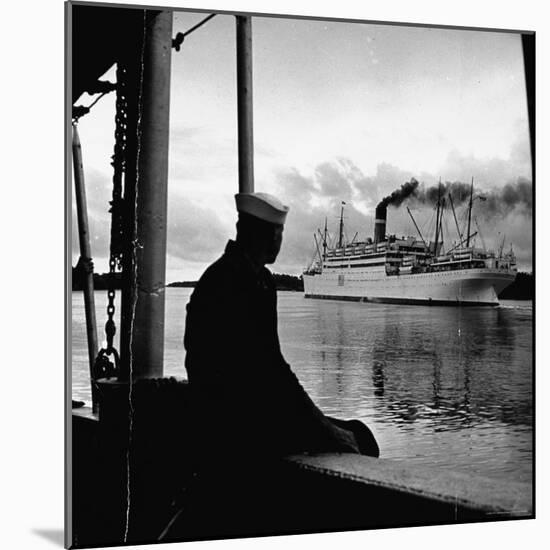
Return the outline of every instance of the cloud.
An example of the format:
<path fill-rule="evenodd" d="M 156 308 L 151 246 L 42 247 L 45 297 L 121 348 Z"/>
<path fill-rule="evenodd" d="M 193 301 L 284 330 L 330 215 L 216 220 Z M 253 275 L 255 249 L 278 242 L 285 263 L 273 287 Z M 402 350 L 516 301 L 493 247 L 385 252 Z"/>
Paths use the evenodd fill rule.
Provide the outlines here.
<path fill-rule="evenodd" d="M 351 200 L 352 190 L 353 174 L 349 171 L 350 166 L 346 164 L 347 160 L 341 160 L 336 163 L 330 163 L 326 162 L 316 166 L 314 178 L 321 194 L 325 196 L 335 197 L 336 196 L 344 200 Z"/>
<path fill-rule="evenodd" d="M 522 140 L 514 143 L 508 159 L 496 157 L 490 158 L 479 158 L 472 155 L 465 155 L 456 150 L 451 151 L 448 155 L 440 169 L 440 173 L 447 181 L 471 181 L 472 176 L 477 188 L 485 189 L 500 186 L 507 182 L 516 181 L 518 177 L 531 179 L 530 155 L 528 141 Z"/>
<path fill-rule="evenodd" d="M 214 261 L 223 251 L 226 241 L 235 234 L 230 223 L 223 223 L 216 212 L 193 201 L 177 195 L 172 195 L 169 200 L 168 213 L 168 254 L 178 258 L 193 261 L 199 261 L 207 263 Z"/>
<path fill-rule="evenodd" d="M 215 212 L 191 199 L 182 197 L 177 193 L 170 193 L 168 204 L 168 253 L 177 258 L 185 258 L 186 260 L 208 262 L 214 260 L 223 250 L 226 240 L 234 231 L 230 224 L 223 224 Z M 94 259 L 106 258 L 109 256 L 111 219 L 109 208 L 112 190 L 112 180 L 97 170 L 91 170 L 86 173 L 87 206 L 90 243 Z M 71 242 L 74 264 L 80 254 L 75 200 L 73 196 Z M 96 264 L 97 271 L 104 271 L 108 268 L 99 260 Z"/>
<path fill-rule="evenodd" d="M 201 127 L 193 127 L 185 126 L 178 124 L 173 124 L 170 128 L 170 141 L 171 145 L 175 145 L 179 143 L 194 139 L 201 134 Z"/>
<path fill-rule="evenodd" d="M 200 183 L 202 189 L 211 189 L 216 190 L 219 181 L 237 181 L 237 149 L 236 134 L 210 126 L 200 127 L 185 127 L 181 125 L 173 125 L 170 130 L 170 148 L 169 152 L 170 166 L 169 179 L 170 183 L 175 182 Z"/>
<path fill-rule="evenodd" d="M 334 161 L 321 163 L 314 168 L 312 175 L 306 175 L 293 168 L 278 172 L 276 176 L 277 193 L 289 204 L 290 210 L 285 228 L 284 242 L 280 256 L 273 268 L 277 271 L 297 273 L 310 262 L 315 249 L 313 234 L 323 228 L 326 217 L 330 234 L 333 239 L 337 238 L 338 218 L 342 201 L 346 202 L 345 213 L 346 219 L 351 222 L 363 225 L 367 218 L 370 227 L 373 222 L 372 215 L 366 216 L 360 211 L 365 200 L 370 201 L 369 180 L 353 162 L 345 158 L 340 158 Z"/>
<path fill-rule="evenodd" d="M 274 270 L 296 273 L 310 261 L 315 253 L 313 234 L 323 227 L 327 216 L 330 234 L 336 239 L 341 202 L 346 201 L 345 216 L 349 240 L 358 230 L 360 239 L 373 235 L 374 209 L 381 199 L 399 189 L 414 177 L 421 181 L 420 185 L 412 185 L 416 195 L 405 200 L 415 209 L 415 217 L 418 223 L 433 216 L 433 206 L 437 197 L 437 177 L 433 174 L 425 173 L 414 175 L 410 172 L 387 163 L 380 163 L 374 176 L 366 176 L 350 159 L 340 158 L 334 161 L 319 163 L 309 176 L 293 168 L 277 173 L 277 191 L 291 207 L 285 230 L 284 245 Z M 530 269 L 532 260 L 532 184 L 525 177 L 511 177 L 512 170 L 505 167 L 505 162 L 493 158 L 485 162 L 475 159 L 475 166 L 486 175 L 499 173 L 500 177 L 508 176 L 510 180 L 494 179 L 494 186 L 476 189 L 476 194 L 486 197 L 485 202 L 477 201 L 472 222 L 473 232 L 479 220 L 479 233 L 489 248 L 497 248 L 506 234 L 506 247 L 513 243 L 521 268 Z M 388 215 L 388 232 L 402 235 L 417 233 L 405 208 L 390 208 Z M 469 197 L 470 183 L 455 181 L 442 184 L 446 191 L 451 192 L 456 208 L 467 203 Z M 445 233 L 449 243 L 457 238 L 453 218 L 449 216 Z M 454 154 L 447 160 L 466 166 L 467 159 Z M 429 235 L 429 222 L 425 221 L 423 227 Z"/>
<path fill-rule="evenodd" d="M 109 202 L 112 197 L 112 173 L 105 173 L 100 170 L 92 168 L 85 168 L 85 175 L 86 197 L 88 212 L 99 217 L 108 214 Z"/>
<path fill-rule="evenodd" d="M 530 141 L 525 139 L 521 140 L 517 139 L 512 145 L 510 153 L 510 160 L 517 166 L 523 166 L 526 173 L 530 174 L 531 170 L 530 168 L 531 158 Z"/>
<path fill-rule="evenodd" d="M 90 245 L 93 257 L 105 257 L 109 256 L 110 246 L 110 217 L 106 220 L 98 217 L 92 213 L 88 213 Z M 71 235 L 73 259 L 80 257 L 80 250 L 78 229 L 76 211 L 74 207 L 72 218 L 72 235 Z"/>
<path fill-rule="evenodd" d="M 110 249 L 110 224 L 109 202 L 112 197 L 112 175 L 108 175 L 97 169 L 85 167 L 85 177 L 86 197 L 90 244 L 93 258 L 108 258 Z M 72 259 L 74 264 L 80 255 L 80 251 L 75 197 L 73 188 L 72 222 L 71 231 Z M 105 267 L 100 261 L 96 267 L 101 271 L 105 271 Z"/>

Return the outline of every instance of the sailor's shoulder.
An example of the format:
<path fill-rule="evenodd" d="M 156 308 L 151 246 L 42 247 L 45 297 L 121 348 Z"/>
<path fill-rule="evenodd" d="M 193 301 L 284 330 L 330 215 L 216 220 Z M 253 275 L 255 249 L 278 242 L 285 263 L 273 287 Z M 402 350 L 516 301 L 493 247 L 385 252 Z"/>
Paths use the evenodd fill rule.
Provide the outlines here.
<path fill-rule="evenodd" d="M 268 268 L 264 266 L 261 270 L 260 272 L 260 276 L 261 278 L 270 289 L 274 290 L 276 285 L 275 284 L 275 279 L 272 273 Z"/>

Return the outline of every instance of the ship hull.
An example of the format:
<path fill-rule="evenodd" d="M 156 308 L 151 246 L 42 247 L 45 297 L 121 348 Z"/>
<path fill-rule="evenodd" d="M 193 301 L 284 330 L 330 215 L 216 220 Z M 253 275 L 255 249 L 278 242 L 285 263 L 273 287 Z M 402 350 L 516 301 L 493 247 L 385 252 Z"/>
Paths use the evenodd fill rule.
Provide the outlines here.
<path fill-rule="evenodd" d="M 350 270 L 333 270 L 319 274 L 303 276 L 305 298 L 311 298 L 406 304 L 497 306 L 499 293 L 515 280 L 515 272 L 504 270 L 480 268 L 481 269 L 471 269 L 396 275 L 386 275 L 385 271 L 371 272 L 354 272 Z"/>

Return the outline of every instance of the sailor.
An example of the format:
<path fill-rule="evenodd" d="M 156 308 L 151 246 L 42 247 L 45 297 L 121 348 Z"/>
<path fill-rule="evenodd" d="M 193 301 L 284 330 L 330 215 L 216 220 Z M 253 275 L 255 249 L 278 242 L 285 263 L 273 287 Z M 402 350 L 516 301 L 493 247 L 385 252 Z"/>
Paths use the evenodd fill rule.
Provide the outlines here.
<path fill-rule="evenodd" d="M 198 282 L 188 304 L 184 342 L 186 353 L 185 365 L 193 400 L 193 414 L 203 455 L 231 450 L 231 454 L 260 453 L 272 456 L 304 451 L 315 452 L 349 452 L 379 456 L 378 446 L 370 430 L 359 421 L 345 421 L 329 418 L 317 407 L 301 385 L 282 355 L 277 328 L 277 295 L 273 277 L 265 265 L 274 263 L 281 248 L 284 226 L 289 209 L 278 198 L 266 193 L 257 192 L 235 194 L 238 215 L 236 241 L 229 240 L 222 256 L 207 269 Z"/>

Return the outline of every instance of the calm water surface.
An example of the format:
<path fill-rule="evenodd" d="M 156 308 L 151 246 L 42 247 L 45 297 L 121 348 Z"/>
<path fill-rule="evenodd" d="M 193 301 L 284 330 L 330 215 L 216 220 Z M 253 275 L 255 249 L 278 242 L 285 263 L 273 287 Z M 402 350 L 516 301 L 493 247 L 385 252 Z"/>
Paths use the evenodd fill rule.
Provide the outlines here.
<path fill-rule="evenodd" d="M 280 292 L 279 297 L 279 331 L 283 353 L 304 386 L 325 413 L 344 418 L 359 418 L 369 425 L 378 439 L 383 457 L 405 459 L 416 464 L 430 465 L 514 480 L 531 481 L 532 463 L 532 308 L 530 302 L 503 301 L 499 308 L 462 308 L 371 304 L 304 299 L 302 293 Z M 165 371 L 166 376 L 185 377 L 183 337 L 186 304 L 193 289 L 168 288 L 166 304 Z M 83 298 L 82 292 L 73 292 L 73 397 L 90 402 Z M 106 292 L 95 292 L 100 336 L 105 318 Z"/>

